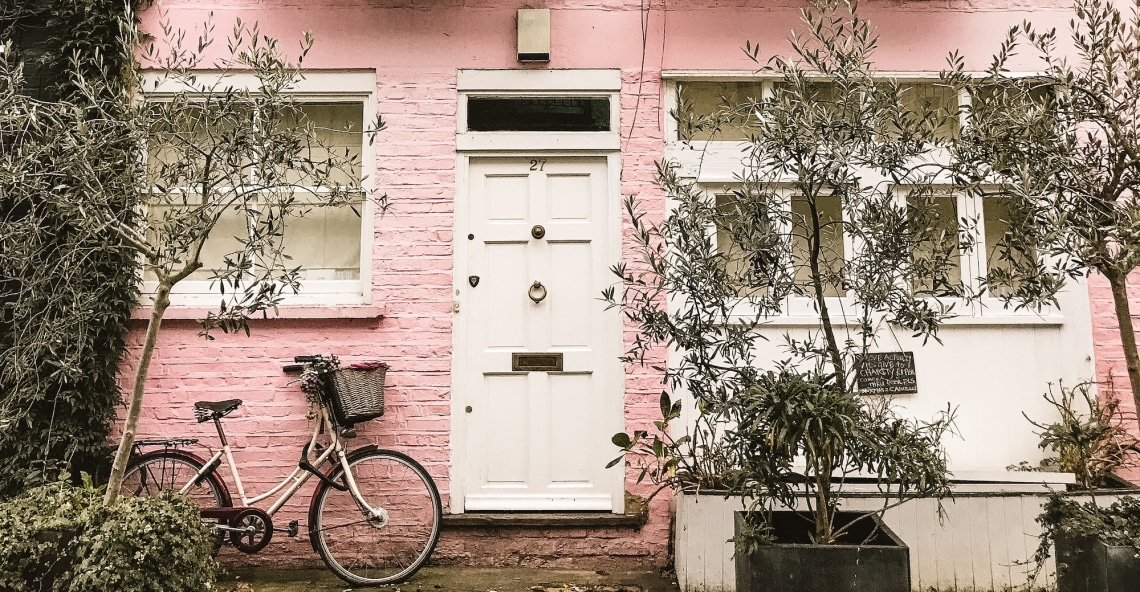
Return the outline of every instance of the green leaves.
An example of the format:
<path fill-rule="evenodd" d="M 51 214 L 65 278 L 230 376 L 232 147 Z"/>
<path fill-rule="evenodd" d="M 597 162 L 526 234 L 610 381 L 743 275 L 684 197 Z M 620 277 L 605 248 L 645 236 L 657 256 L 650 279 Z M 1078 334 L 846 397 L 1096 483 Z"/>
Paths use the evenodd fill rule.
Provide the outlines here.
<path fill-rule="evenodd" d="M 1026 417 L 1032 425 L 1041 430 L 1039 447 L 1057 456 L 1041 461 L 1043 465 L 1055 465 L 1057 470 L 1073 473 L 1079 488 L 1103 487 L 1116 470 L 1129 464 L 1129 456 L 1137 441 L 1123 426 L 1119 399 L 1110 389 L 1102 402 L 1090 383 L 1081 383 L 1070 389 L 1060 384 L 1055 392 L 1051 384 L 1044 398 L 1057 412 L 1058 420 L 1048 423 L 1038 422 Z"/>
<path fill-rule="evenodd" d="M 50 478 L 69 463 L 92 470 L 105 461 L 106 436 L 121 396 L 115 379 L 131 312 L 138 295 L 136 253 L 112 227 L 119 225 L 133 226 L 139 201 L 134 168 L 138 146 L 121 117 L 127 108 L 120 100 L 127 80 L 121 74 L 130 57 L 119 42 L 120 26 L 130 21 L 121 1 L 113 0 L 18 2 L 20 18 L 3 24 L 37 33 L 18 36 L 26 42 L 43 39 L 38 47 L 7 45 L 0 60 L 0 137 L 4 147 L 0 162 L 0 422 L 9 421 L 10 427 L 0 431 L 0 496 Z M 29 88 L 15 60 L 38 53 L 43 59 L 28 60 L 24 69 L 42 67 L 35 79 L 48 81 L 45 87 Z"/>
<path fill-rule="evenodd" d="M 109 508 L 102 505 L 103 494 L 85 479 L 86 485 L 75 487 L 62 481 L 38 487 L 0 503 L 0 589 L 16 591 L 82 591 L 197 592 L 208 589 L 214 580 L 213 537 L 202 523 L 197 506 L 184 496 L 166 493 L 157 497 L 127 498 Z"/>
<path fill-rule="evenodd" d="M 725 432 L 725 440 L 742 462 L 735 474 L 734 491 L 757 501 L 749 511 L 753 523 L 762 523 L 764 514 L 776 505 L 795 507 L 805 499 L 815 519 L 815 541 L 823 545 L 834 541 L 845 530 L 834 525 L 835 497 L 848 476 L 869 479 L 883 492 L 899 501 L 926 496 L 940 496 L 949 493 L 948 463 L 941 439 L 953 428 L 954 413 L 949 409 L 930 423 L 897 416 L 889 402 L 876 403 L 837 389 L 834 380 L 784 367 L 777 372 L 762 373 L 746 393 L 728 403 L 726 413 L 736 424 Z"/>

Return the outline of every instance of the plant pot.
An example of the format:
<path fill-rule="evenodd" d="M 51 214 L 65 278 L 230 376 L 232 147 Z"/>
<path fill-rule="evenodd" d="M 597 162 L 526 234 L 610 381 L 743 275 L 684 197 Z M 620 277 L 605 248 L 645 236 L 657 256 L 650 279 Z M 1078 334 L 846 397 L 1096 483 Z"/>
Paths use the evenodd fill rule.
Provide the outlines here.
<path fill-rule="evenodd" d="M 911 588 L 908 547 L 876 516 L 870 516 L 852 528 L 845 542 L 827 545 L 808 544 L 812 523 L 794 512 L 774 512 L 772 525 L 779 543 L 763 547 L 750 554 L 736 552 L 736 592 L 910 592 Z M 841 512 L 837 517 L 837 524 L 847 524 L 864 514 Z M 735 518 L 735 531 L 738 536 L 744 524 L 744 512 L 737 512 Z M 868 542 L 862 543 L 877 525 L 878 531 Z"/>
<path fill-rule="evenodd" d="M 1140 579 L 1140 560 L 1135 549 L 1129 546 L 1110 546 L 1096 539 L 1065 537 L 1059 536 L 1055 543 L 1058 568 L 1058 592 L 1134 592 Z"/>

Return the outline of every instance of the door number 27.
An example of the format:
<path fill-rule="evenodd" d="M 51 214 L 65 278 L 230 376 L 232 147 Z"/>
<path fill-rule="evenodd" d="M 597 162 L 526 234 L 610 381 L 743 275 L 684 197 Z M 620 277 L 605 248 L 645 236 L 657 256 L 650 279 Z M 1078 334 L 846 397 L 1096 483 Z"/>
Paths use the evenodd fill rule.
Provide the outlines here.
<path fill-rule="evenodd" d="M 531 159 L 529 171 L 543 171 L 546 163 L 546 159 Z"/>

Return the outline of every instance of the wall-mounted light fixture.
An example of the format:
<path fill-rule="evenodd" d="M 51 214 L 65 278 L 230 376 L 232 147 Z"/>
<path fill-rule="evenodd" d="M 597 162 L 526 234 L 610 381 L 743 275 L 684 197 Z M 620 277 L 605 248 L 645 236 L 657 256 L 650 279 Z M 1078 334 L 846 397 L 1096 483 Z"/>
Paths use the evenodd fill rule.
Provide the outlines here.
<path fill-rule="evenodd" d="M 517 58 L 519 62 L 550 62 L 550 9 L 519 9 L 517 19 Z"/>

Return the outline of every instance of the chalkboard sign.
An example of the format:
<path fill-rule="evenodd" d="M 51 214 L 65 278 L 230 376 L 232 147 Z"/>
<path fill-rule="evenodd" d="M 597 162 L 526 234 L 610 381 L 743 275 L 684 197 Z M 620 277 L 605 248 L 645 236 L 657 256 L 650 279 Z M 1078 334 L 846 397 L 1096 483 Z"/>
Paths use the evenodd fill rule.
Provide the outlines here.
<path fill-rule="evenodd" d="M 870 353 L 856 356 L 857 372 L 857 382 L 859 393 L 865 395 L 887 395 L 917 393 L 917 380 L 913 352 L 883 352 L 881 353 Z"/>

